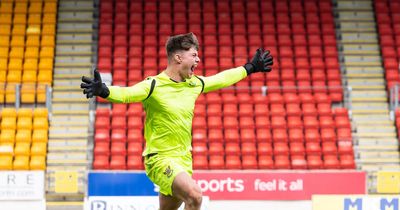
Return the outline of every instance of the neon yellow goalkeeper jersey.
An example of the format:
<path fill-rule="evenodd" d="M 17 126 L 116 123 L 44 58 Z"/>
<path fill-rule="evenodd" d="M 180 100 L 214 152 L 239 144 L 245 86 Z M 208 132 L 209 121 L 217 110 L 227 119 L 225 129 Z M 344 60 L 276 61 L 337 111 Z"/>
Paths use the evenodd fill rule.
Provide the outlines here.
<path fill-rule="evenodd" d="M 183 82 L 176 82 L 172 80 L 163 72 L 153 77 L 151 77 L 130 87 L 109 86 L 110 94 L 107 99 L 111 102 L 122 103 L 142 102 L 146 113 L 145 132 L 146 147 L 142 156 L 153 153 L 157 153 L 161 155 L 177 156 L 184 155 L 191 151 L 191 144 L 192 138 L 191 133 L 195 102 L 199 94 L 208 92 L 229 86 L 241 80 L 247 76 L 246 70 L 242 67 L 238 67 L 232 69 L 226 70 L 210 77 L 195 76 Z M 152 81 L 155 80 L 155 85 L 153 91 L 149 96 Z"/>

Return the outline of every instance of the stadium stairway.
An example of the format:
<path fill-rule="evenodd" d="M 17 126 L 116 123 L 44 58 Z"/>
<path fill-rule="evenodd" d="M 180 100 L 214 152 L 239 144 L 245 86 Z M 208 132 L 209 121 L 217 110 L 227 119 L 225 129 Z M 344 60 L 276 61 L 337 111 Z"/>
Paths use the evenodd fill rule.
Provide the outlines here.
<path fill-rule="evenodd" d="M 368 171 L 373 184 L 376 177 L 376 172 L 380 170 L 399 169 L 399 160 L 398 141 L 396 137 L 396 130 L 393 121 L 389 118 L 388 96 L 381 58 L 373 6 L 373 2 L 369 0 L 357 0 L 352 1 L 346 0 L 336 0 L 335 4 L 336 22 L 339 29 L 337 32 L 340 38 L 338 43 L 341 50 L 341 54 L 342 70 L 344 77 L 343 83 L 352 88 L 352 111 L 355 147 L 357 168 Z M 370 192 L 374 192 L 377 190 L 369 188 Z"/>
<path fill-rule="evenodd" d="M 54 79 L 52 102 L 52 116 L 50 124 L 48 158 L 48 172 L 47 201 L 50 201 L 48 208 L 63 206 L 68 206 L 68 202 L 63 202 L 57 203 L 57 201 L 82 201 L 85 191 L 85 183 L 84 179 L 86 170 L 89 169 L 90 163 L 87 149 L 91 147 L 88 142 L 90 128 L 89 123 L 89 109 L 91 105 L 86 98 L 84 98 L 79 87 L 81 75 L 91 75 L 92 60 L 93 50 L 94 18 L 95 9 L 93 1 L 79 0 L 74 1 L 68 0 L 60 0 L 57 24 L 56 56 L 55 60 Z M 56 192 L 55 187 L 55 171 L 76 171 L 78 174 L 78 192 L 70 193 Z M 71 205 L 81 208 L 80 202 L 72 202 Z"/>

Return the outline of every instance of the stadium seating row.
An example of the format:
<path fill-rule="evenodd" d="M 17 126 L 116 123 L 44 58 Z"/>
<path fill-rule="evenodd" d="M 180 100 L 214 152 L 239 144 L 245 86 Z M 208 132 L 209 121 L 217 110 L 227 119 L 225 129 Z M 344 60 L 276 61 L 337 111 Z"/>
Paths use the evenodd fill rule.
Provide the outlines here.
<path fill-rule="evenodd" d="M 3 108 L 1 111 L 1 119 L 0 150 L 0 170 L 44 170 L 46 166 L 45 162 L 47 153 L 48 129 L 49 129 L 48 120 L 48 110 L 45 108 L 37 108 L 33 109 L 25 108 L 20 108 L 18 111 L 14 108 Z"/>
<path fill-rule="evenodd" d="M 52 75 L 55 44 L 55 29 L 57 13 L 57 1 L 31 1 L 21 2 L 5 1 L 0 6 L 0 69 L 0 82 L 5 83 L 52 84 Z"/>

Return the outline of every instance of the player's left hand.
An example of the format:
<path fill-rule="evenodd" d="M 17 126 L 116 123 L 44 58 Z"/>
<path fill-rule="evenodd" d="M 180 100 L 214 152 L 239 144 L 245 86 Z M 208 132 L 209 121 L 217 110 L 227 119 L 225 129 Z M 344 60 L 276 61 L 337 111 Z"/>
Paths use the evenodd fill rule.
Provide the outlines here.
<path fill-rule="evenodd" d="M 273 58 L 270 54 L 270 51 L 266 50 L 265 52 L 262 48 L 258 48 L 256 52 L 251 61 L 245 64 L 244 67 L 246 70 L 248 75 L 252 73 L 259 72 L 270 72 L 272 69 L 273 62 Z"/>

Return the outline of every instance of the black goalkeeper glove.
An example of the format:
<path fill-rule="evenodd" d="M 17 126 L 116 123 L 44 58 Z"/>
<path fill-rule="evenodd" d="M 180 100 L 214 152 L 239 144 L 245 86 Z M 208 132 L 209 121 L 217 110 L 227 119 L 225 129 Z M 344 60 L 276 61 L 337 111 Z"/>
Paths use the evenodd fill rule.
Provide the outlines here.
<path fill-rule="evenodd" d="M 251 73 L 260 72 L 270 72 L 272 69 L 273 62 L 273 58 L 268 50 L 264 52 L 262 48 L 258 48 L 260 49 L 257 49 L 256 53 L 251 60 L 251 61 L 245 64 L 244 67 L 246 69 L 247 73 L 247 75 L 250 75 Z"/>
<path fill-rule="evenodd" d="M 100 75 L 97 69 L 98 68 L 94 68 L 94 79 L 89 78 L 84 76 L 82 78 L 82 82 L 80 86 L 83 90 L 83 93 L 87 95 L 86 96 L 87 98 L 91 98 L 94 96 L 99 96 L 103 98 L 107 98 L 109 96 L 110 92 L 106 85 L 103 83 Z"/>

